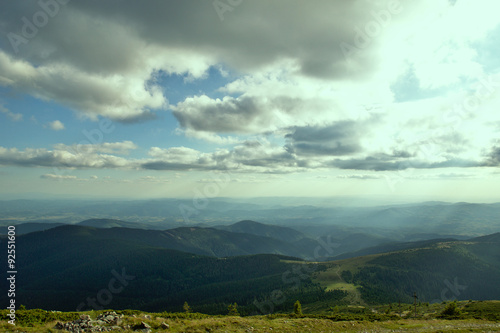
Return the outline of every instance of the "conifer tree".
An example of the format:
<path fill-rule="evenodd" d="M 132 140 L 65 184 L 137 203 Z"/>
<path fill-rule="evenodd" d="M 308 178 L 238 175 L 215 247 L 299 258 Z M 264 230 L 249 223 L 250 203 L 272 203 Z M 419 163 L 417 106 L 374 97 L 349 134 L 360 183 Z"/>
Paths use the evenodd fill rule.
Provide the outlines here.
<path fill-rule="evenodd" d="M 191 309 L 187 302 L 188 301 L 185 301 L 183 306 L 183 310 L 187 313 L 190 313 L 191 311 Z"/>
<path fill-rule="evenodd" d="M 228 309 L 228 315 L 231 316 L 238 316 L 240 315 L 237 309 L 237 303 L 233 303 L 235 304 L 229 304 Z"/>

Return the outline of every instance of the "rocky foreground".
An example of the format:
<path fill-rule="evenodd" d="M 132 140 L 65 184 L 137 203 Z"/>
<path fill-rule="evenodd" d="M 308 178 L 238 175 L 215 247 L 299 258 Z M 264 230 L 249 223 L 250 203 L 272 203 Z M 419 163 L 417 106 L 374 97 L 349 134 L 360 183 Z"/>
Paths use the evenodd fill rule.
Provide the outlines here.
<path fill-rule="evenodd" d="M 54 327 L 55 329 L 74 333 L 93 332 L 102 332 L 131 331 L 149 333 L 153 331 L 150 325 L 143 321 L 136 325 L 127 324 L 123 325 L 123 315 L 119 315 L 113 311 L 109 311 L 98 315 L 95 321 L 88 315 L 82 314 L 79 319 L 69 322 L 61 323 L 63 322 L 58 322 Z M 170 328 L 169 324 L 162 322 L 159 328 L 165 330 Z"/>
<path fill-rule="evenodd" d="M 88 314 L 82 314 L 79 319 L 66 322 L 47 323 L 44 327 L 19 327 L 7 329 L 6 325 L 2 326 L 1 332 L 133 332 L 188 332 L 193 333 L 198 332 L 202 333 L 213 332 L 240 332 L 244 333 L 263 332 L 295 332 L 299 333 L 308 332 L 439 332 L 500 332 L 500 323 L 482 320 L 418 320 L 406 319 L 391 321 L 376 322 L 364 321 L 334 321 L 326 319 L 306 318 L 270 318 L 265 316 L 247 317 L 225 316 L 196 319 L 155 317 L 148 314 L 135 315 L 129 316 L 119 315 L 112 311 L 108 311 L 98 315 L 94 320 Z"/>

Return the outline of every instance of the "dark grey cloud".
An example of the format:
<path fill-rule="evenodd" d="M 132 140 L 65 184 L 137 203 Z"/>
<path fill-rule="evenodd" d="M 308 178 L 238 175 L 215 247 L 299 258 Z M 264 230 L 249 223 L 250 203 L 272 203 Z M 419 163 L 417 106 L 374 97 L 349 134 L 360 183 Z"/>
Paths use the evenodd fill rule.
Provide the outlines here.
<path fill-rule="evenodd" d="M 392 154 L 393 157 L 398 158 L 409 158 L 415 156 L 409 152 L 404 150 L 394 150 Z"/>
<path fill-rule="evenodd" d="M 270 145 L 269 143 L 257 141 L 245 141 L 244 143 L 235 147 L 226 158 L 230 159 L 233 163 L 243 166 L 270 168 L 274 168 L 279 169 L 283 168 L 298 167 L 296 157 L 288 152 L 282 147 Z"/>
<path fill-rule="evenodd" d="M 154 80 L 156 73 L 172 73 L 201 78 L 211 66 L 222 66 L 238 74 L 252 74 L 276 65 L 278 61 L 288 61 L 291 65 L 287 70 L 310 77 L 342 80 L 368 76 L 378 69 L 377 44 L 389 23 L 411 12 L 412 4 L 405 4 L 405 12 L 389 14 L 391 0 L 368 2 L 333 0 L 317 0 L 313 4 L 299 0 L 257 0 L 228 3 L 233 9 L 224 13 L 222 21 L 211 0 L 152 1 L 116 0 L 103 1 L 89 0 L 27 0 L 23 1 L 4 1 L 0 15 L 0 33 L 8 37 L 0 40 L 0 82 L 16 90 L 42 99 L 55 101 L 92 118 L 103 116 L 122 122 L 134 122 L 154 119 L 156 111 L 168 108 L 168 100 Z M 288 101 L 258 101 L 253 97 L 230 101 L 214 106 L 198 106 L 178 105 L 174 113 L 184 129 L 209 132 L 218 131 L 240 133 L 252 132 L 244 124 L 249 123 L 253 130 L 270 122 L 270 107 L 294 108 Z M 359 31 L 367 30 L 368 24 L 379 26 L 372 37 L 361 37 Z M 31 29 L 35 21 L 44 15 L 47 19 Z M 353 49 L 348 56 L 342 45 L 348 45 Z M 386 13 L 383 23 L 377 13 Z M 220 114 L 213 108 L 220 108 Z"/>
<path fill-rule="evenodd" d="M 460 159 L 450 159 L 445 161 L 432 163 L 418 160 L 412 160 L 408 159 L 404 160 L 399 160 L 389 155 L 382 154 L 376 157 L 372 156 L 369 156 L 365 158 L 343 159 L 336 159 L 326 163 L 327 166 L 342 169 L 361 170 L 384 171 L 390 171 L 405 170 L 410 168 L 423 169 L 445 168 L 456 167 L 464 168 L 481 166 L 479 162 Z"/>
<path fill-rule="evenodd" d="M 500 166 L 500 147 L 493 146 L 488 154 L 486 159 L 482 164 L 482 166 L 495 167 Z"/>
<path fill-rule="evenodd" d="M 350 155 L 357 152 L 361 152 L 362 148 L 359 143 L 361 135 L 360 131 L 362 124 L 352 121 L 342 121 L 326 126 L 305 126 L 292 128 L 290 133 L 285 136 L 288 141 L 286 148 L 290 153 L 294 153 L 298 155 L 321 156 L 335 156 Z"/>
<path fill-rule="evenodd" d="M 369 2 L 320 0 L 315 1 L 314 5 L 300 0 L 265 0 L 243 1 L 225 14 L 222 22 L 211 0 L 162 1 L 154 0 L 143 2 L 128 0 L 90 1 L 80 0 L 63 1 L 53 0 L 28 0 L 24 1 L 4 1 L 0 15 L 0 30 L 3 34 L 14 33 L 22 37 L 25 16 L 31 23 L 35 14 L 45 11 L 39 3 L 56 3 L 58 8 L 52 7 L 52 16 L 31 36 L 27 36 L 28 42 L 20 44 L 17 53 L 6 38 L 0 44 L 7 53 L 27 60 L 35 65 L 53 63 L 70 65 L 89 73 L 106 74 L 134 72 L 147 61 L 142 52 L 147 48 L 180 50 L 189 53 L 208 56 L 218 62 L 224 62 L 239 71 L 253 70 L 270 64 L 279 59 L 295 59 L 302 74 L 318 77 L 342 77 L 368 74 L 377 67 L 371 51 L 376 45 L 376 38 L 370 38 L 361 44 L 356 28 L 365 29 L 366 23 L 377 22 L 372 13 L 387 11 L 390 1 Z M 356 61 L 356 66 L 347 63 L 345 53 L 340 46 L 342 42 L 356 47 L 351 59 Z M 389 16 L 389 21 L 398 18 L 398 14 Z M 405 4 L 407 12 L 413 4 Z M 385 31 L 382 26 L 376 37 Z"/>
<path fill-rule="evenodd" d="M 172 108 L 174 115 L 180 123 L 181 128 L 189 130 L 212 133 L 268 133 L 289 125 L 283 121 L 282 117 L 305 118 L 304 114 L 313 110 L 319 112 L 324 112 L 325 104 L 322 100 L 283 96 L 276 96 L 268 97 L 243 95 L 237 98 L 229 97 L 222 99 L 212 99 L 205 95 L 185 99 Z"/>
<path fill-rule="evenodd" d="M 243 133 L 248 132 L 253 126 L 259 126 L 258 123 L 263 121 L 261 115 L 265 112 L 257 103 L 254 98 L 244 97 L 237 99 L 227 99 L 220 101 L 216 101 L 212 100 L 206 96 L 202 96 L 194 98 L 189 98 L 179 104 L 174 108 L 173 113 L 178 120 L 182 128 L 192 129 L 196 131 L 200 131 L 224 133 Z"/>
<path fill-rule="evenodd" d="M 47 33 L 58 47 L 59 61 L 71 59 L 87 66 L 88 70 L 97 70 L 96 65 L 104 70 L 130 68 L 135 65 L 132 57 L 126 55 L 129 50 L 110 36 L 113 32 L 90 36 L 86 35 L 93 27 L 82 29 L 77 17 L 92 18 L 100 22 L 108 22 L 133 28 L 139 38 L 157 45 L 190 49 L 203 54 L 209 54 L 239 69 L 250 69 L 269 64 L 277 59 L 288 58 L 297 59 L 302 72 L 309 75 L 321 77 L 343 76 L 354 73 L 345 63 L 345 57 L 339 45 L 342 41 L 353 44 L 356 36 L 353 28 L 357 26 L 363 28 L 366 23 L 374 20 L 370 11 L 387 9 L 387 2 L 376 3 L 366 2 L 361 6 L 355 1 L 338 1 L 318 0 L 314 5 L 298 0 L 244 1 L 223 15 L 224 21 L 220 20 L 211 0 L 199 1 L 167 1 L 155 0 L 146 2 L 128 1 L 87 1 L 73 0 L 66 6 L 73 17 L 73 27 L 68 26 L 70 34 L 85 42 L 74 45 L 74 49 L 62 50 L 61 46 L 69 46 L 63 35 L 53 32 Z M 359 66 L 355 73 L 365 73 L 376 65 L 366 57 L 360 57 Z M 33 0 L 31 5 L 15 6 L 17 15 L 30 13 L 36 6 Z M 375 43 L 366 43 L 365 54 Z M 97 52 L 94 56 L 87 54 L 90 47 Z M 102 42 L 109 42 L 112 48 Z M 99 50 L 95 46 L 102 46 Z"/>
<path fill-rule="evenodd" d="M 140 167 L 147 170 L 166 170 L 179 171 L 200 170 L 213 170 L 218 169 L 208 165 L 198 164 L 175 163 L 164 161 L 152 161 L 150 162 L 141 163 Z"/>

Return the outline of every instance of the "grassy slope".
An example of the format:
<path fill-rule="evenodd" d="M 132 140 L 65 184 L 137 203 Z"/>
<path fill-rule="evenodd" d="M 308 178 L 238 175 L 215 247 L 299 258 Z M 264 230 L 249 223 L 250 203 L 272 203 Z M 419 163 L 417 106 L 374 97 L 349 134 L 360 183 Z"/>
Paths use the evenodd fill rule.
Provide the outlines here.
<path fill-rule="evenodd" d="M 354 305 L 364 305 L 365 303 L 362 299 L 359 291 L 359 287 L 352 283 L 347 283 L 341 276 L 341 272 L 348 271 L 354 273 L 358 272 L 361 267 L 365 267 L 371 260 L 381 255 L 371 255 L 362 257 L 346 259 L 328 263 L 328 269 L 314 274 L 313 278 L 313 282 L 317 282 L 328 290 L 340 290 L 345 291 L 349 294 L 345 302 Z"/>
<path fill-rule="evenodd" d="M 500 332 L 499 318 L 488 321 L 480 313 L 495 313 L 500 317 L 500 301 L 490 301 L 488 302 L 463 302 L 458 305 L 467 314 L 464 319 L 454 320 L 436 319 L 436 314 L 443 309 L 445 305 L 439 304 L 428 307 L 419 307 L 419 318 L 415 319 L 384 319 L 368 320 L 368 316 L 352 320 L 346 317 L 342 318 L 342 313 L 338 315 L 336 320 L 334 316 L 324 317 L 311 315 L 298 318 L 288 315 L 254 316 L 249 317 L 221 316 L 211 316 L 199 314 L 169 313 L 148 313 L 127 310 L 116 312 L 125 314 L 121 326 L 138 324 L 142 321 L 150 325 L 155 332 L 252 332 L 330 332 L 334 331 L 353 332 L 391 332 L 395 331 L 416 332 Z M 18 322 L 15 330 L 26 332 L 56 332 L 53 328 L 57 321 L 71 321 L 71 316 L 77 318 L 79 313 L 44 313 L 50 317 L 48 321 L 41 320 L 37 322 Z M 37 314 L 39 319 L 44 315 L 38 310 L 30 310 L 26 311 L 18 310 L 18 320 L 26 318 L 31 314 Z M 0 320 L 0 332 L 14 332 L 13 327 L 4 320 Z M 99 312 L 85 312 L 93 318 L 97 317 Z M 168 329 L 161 329 L 161 323 L 166 323 L 171 327 Z M 0 318 L 5 318 L 6 310 L 0 310 Z M 119 332 L 131 332 L 131 330 L 122 330 Z M 31 319 L 37 316 L 31 315 Z"/>
<path fill-rule="evenodd" d="M 484 239 L 478 239 L 471 241 L 442 242 L 415 249 L 372 255 L 329 262 L 327 271 L 314 273 L 313 280 L 329 290 L 343 290 L 349 293 L 347 301 L 353 304 L 364 305 L 366 301 L 373 303 L 373 299 L 363 299 L 360 295 L 361 286 L 369 289 L 371 295 L 382 295 L 383 303 L 394 302 L 399 298 L 405 301 L 404 295 L 410 295 L 412 291 L 417 291 L 423 302 L 441 299 L 442 291 L 449 286 L 443 280 L 454 281 L 455 277 L 460 278 L 460 284 L 466 286 L 465 290 L 459 290 L 460 294 L 454 295 L 449 290 L 444 294 L 448 297 L 455 296 L 459 299 L 478 299 L 498 298 L 500 294 L 499 282 L 500 278 L 500 245 L 498 234 Z M 341 277 L 344 271 L 350 271 L 354 277 L 353 281 L 346 281 Z M 323 307 L 328 309 L 328 304 Z"/>

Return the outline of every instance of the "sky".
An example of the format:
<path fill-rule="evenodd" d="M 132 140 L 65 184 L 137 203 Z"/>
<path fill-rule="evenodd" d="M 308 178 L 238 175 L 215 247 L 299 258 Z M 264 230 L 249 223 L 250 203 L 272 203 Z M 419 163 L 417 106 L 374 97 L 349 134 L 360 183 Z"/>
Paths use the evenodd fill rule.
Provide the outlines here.
<path fill-rule="evenodd" d="M 443 0 L 415 1 L 268 0 L 98 1 L 69 0 L 5 1 L 1 1 L 0 25 L 0 198 L 62 197 L 152 198 L 301 196 L 305 197 L 368 196 L 400 199 L 487 202 L 500 201 L 500 57 L 500 3 L 495 0 Z"/>

